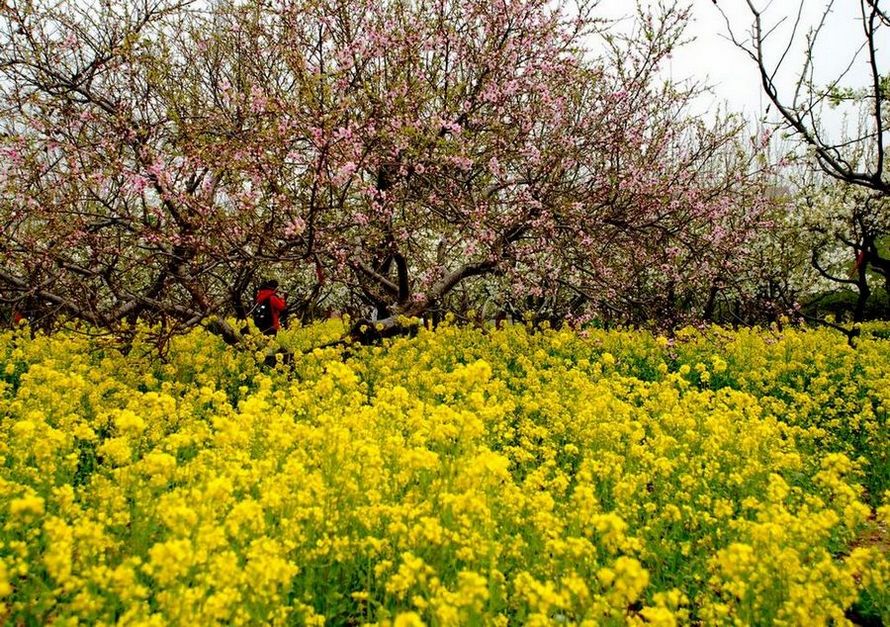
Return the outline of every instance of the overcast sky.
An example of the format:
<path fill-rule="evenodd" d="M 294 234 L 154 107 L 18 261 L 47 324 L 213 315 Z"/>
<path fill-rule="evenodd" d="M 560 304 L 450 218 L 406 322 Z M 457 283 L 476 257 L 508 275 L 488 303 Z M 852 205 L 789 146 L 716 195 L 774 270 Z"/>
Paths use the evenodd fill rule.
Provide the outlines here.
<path fill-rule="evenodd" d="M 756 67 L 751 60 L 728 40 L 726 22 L 712 0 L 690 0 L 694 12 L 687 34 L 695 40 L 674 55 L 668 70 L 674 78 L 695 77 L 708 80 L 713 86 L 717 99 L 727 101 L 731 109 L 744 112 L 753 122 L 761 117 L 768 102 L 762 91 Z M 856 55 L 856 49 L 863 40 L 859 0 L 835 0 L 827 24 L 818 41 L 817 52 L 817 78 L 827 81 L 841 73 Z M 766 52 L 770 59 L 777 60 L 787 42 L 800 5 L 798 0 L 755 0 L 759 8 L 768 7 L 764 15 L 765 27 L 782 22 L 778 30 L 769 38 Z M 803 0 L 803 17 L 796 44 L 777 79 L 783 90 L 790 94 L 802 67 L 804 36 L 809 29 L 820 21 L 829 0 Z M 718 0 L 719 5 L 726 14 L 737 37 L 747 43 L 753 20 L 745 0 Z M 866 57 L 860 55 L 854 62 L 846 83 L 851 86 L 862 86 L 867 77 Z M 608 16 L 614 17 L 632 12 L 633 0 L 602 0 L 602 8 Z M 890 36 L 885 31 L 885 36 L 890 53 Z M 703 103 L 704 108 L 713 103 Z"/>

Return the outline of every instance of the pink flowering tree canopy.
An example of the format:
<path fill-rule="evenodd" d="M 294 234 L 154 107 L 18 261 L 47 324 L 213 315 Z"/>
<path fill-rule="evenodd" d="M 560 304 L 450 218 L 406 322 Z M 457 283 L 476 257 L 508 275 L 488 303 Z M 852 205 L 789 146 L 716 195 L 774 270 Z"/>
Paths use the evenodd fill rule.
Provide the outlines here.
<path fill-rule="evenodd" d="M 659 68 L 680 42 L 689 9 L 667 2 L 655 13 L 639 11 L 633 32 L 622 34 L 598 18 L 596 1 L 372 1 L 185 2 L 133 1 L 88 6 L 77 2 L 7 2 L 0 24 L 0 152 L 0 227 L 3 231 L 0 294 L 17 308 L 57 312 L 106 328 L 140 317 L 186 327 L 205 322 L 234 342 L 238 337 L 217 316 L 246 312 L 251 288 L 264 276 L 275 273 L 293 288 L 292 303 L 328 302 L 336 308 L 377 309 L 382 317 L 417 316 L 462 296 L 461 307 L 531 295 L 574 303 L 565 313 L 583 317 L 610 310 L 629 320 L 709 314 L 716 294 L 737 290 L 747 242 L 767 224 L 764 168 L 738 122 L 726 115 L 711 123 L 686 111 L 698 87 L 665 82 Z"/>

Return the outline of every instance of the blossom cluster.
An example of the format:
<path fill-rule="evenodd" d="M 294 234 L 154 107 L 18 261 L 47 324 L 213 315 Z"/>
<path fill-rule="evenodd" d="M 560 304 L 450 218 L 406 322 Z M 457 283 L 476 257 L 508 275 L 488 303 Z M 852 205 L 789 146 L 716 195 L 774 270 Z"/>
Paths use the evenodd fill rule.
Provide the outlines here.
<path fill-rule="evenodd" d="M 890 342 L 866 331 L 856 350 L 828 329 L 687 330 L 670 339 L 632 330 L 557 330 L 508 324 L 499 329 L 444 325 L 374 347 L 323 346 L 344 332 L 338 321 L 284 331 L 274 341 L 299 353 L 293 363 L 267 368 L 265 338 L 253 351 L 235 351 L 201 329 L 174 339 L 162 360 L 137 335 L 125 353 L 106 338 L 70 333 L 31 337 L 25 329 L 0 333 L 0 619 L 9 623 L 184 624 L 375 624 L 379 625 L 550 624 L 846 624 L 852 616 L 890 620 L 890 574 L 886 530 L 890 517 L 890 472 L 887 416 L 890 411 Z"/>

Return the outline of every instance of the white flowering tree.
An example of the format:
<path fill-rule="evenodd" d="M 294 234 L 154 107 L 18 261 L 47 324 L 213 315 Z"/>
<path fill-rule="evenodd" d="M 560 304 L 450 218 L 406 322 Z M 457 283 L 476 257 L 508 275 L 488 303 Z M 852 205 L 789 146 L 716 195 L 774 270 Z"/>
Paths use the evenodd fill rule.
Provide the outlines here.
<path fill-rule="evenodd" d="M 887 152 L 890 124 L 890 68 L 881 44 L 890 32 L 890 7 L 882 0 L 858 0 L 858 37 L 828 40 L 827 27 L 839 18 L 833 2 L 828 3 L 820 19 L 810 29 L 802 26 L 807 3 L 802 0 L 789 6 L 746 0 L 737 0 L 746 4 L 754 21 L 746 39 L 727 21 L 727 27 L 735 43 L 748 54 L 759 70 L 763 90 L 791 134 L 801 142 L 810 164 L 836 183 L 818 182 L 802 190 L 803 201 L 810 205 L 809 228 L 815 236 L 811 263 L 822 278 L 858 292 L 852 318 L 862 321 L 871 292 L 870 281 L 875 277 L 890 286 L 890 255 L 887 244 L 890 222 L 890 169 Z M 824 121 L 824 116 L 839 107 L 853 113 L 857 123 L 846 125 L 841 133 Z M 785 89 L 779 78 L 796 57 L 804 59 L 794 73 L 798 80 Z M 839 248 L 853 269 L 849 276 L 830 263 Z M 844 69 L 828 78 L 820 69 L 840 59 Z M 851 70 L 858 67 L 866 68 L 863 74 Z"/>

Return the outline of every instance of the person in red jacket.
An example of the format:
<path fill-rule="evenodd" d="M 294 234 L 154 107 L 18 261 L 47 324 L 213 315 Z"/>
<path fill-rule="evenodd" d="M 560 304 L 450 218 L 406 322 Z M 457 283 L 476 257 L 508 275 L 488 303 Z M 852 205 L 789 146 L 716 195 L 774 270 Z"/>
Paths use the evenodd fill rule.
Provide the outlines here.
<path fill-rule="evenodd" d="M 286 308 L 286 302 L 277 292 L 279 283 L 273 279 L 265 281 L 258 287 L 253 308 L 253 316 L 254 322 L 259 330 L 266 335 L 275 335 L 281 327 L 281 317 Z"/>

